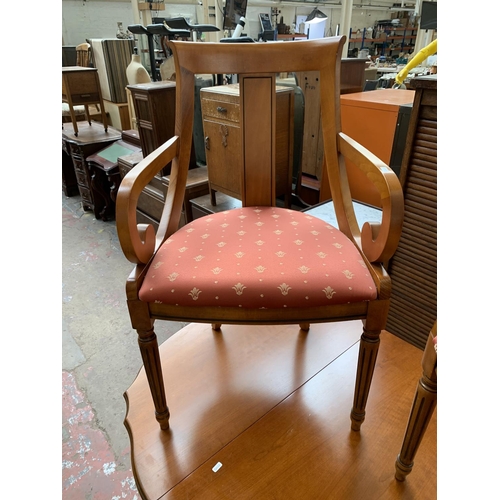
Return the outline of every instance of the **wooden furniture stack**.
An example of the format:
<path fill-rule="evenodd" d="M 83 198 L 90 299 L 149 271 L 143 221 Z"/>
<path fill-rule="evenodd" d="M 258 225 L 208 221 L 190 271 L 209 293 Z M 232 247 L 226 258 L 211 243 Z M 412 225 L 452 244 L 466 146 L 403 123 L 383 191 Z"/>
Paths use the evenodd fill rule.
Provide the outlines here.
<path fill-rule="evenodd" d="M 237 199 L 241 200 L 241 191 L 243 170 L 241 158 L 242 138 L 242 129 L 245 125 L 241 122 L 239 84 L 226 85 L 202 88 L 200 92 L 209 186 L 212 205 L 217 205 L 215 192 L 217 191 Z M 276 85 L 276 197 L 284 196 L 286 206 L 290 206 L 291 200 L 293 155 L 293 138 L 294 100 L 293 88 Z M 259 106 L 256 102 L 254 112 L 256 121 L 258 120 Z"/>
<path fill-rule="evenodd" d="M 92 178 L 86 158 L 91 155 L 103 149 L 107 146 L 121 139 L 121 133 L 110 126 L 105 132 L 104 125 L 98 122 L 92 122 L 91 125 L 86 122 L 80 123 L 80 132 L 77 138 L 73 132 L 71 124 L 64 124 L 62 134 L 63 164 L 63 188 L 67 196 L 75 194 L 75 179 L 76 181 L 76 187 L 82 199 L 82 206 L 85 211 L 95 211 L 96 204 L 92 182 Z M 70 161 L 73 167 L 73 176 L 71 172 Z M 100 217 L 99 212 L 96 212 L 96 218 Z"/>
<path fill-rule="evenodd" d="M 392 333 L 423 349 L 437 316 L 437 117 L 437 75 L 413 78 L 411 87 L 416 91 L 400 176 L 405 196 L 405 215 L 402 234 L 398 249 L 390 261 L 388 269 L 392 282 L 392 296 L 387 325 L 387 329 Z"/>

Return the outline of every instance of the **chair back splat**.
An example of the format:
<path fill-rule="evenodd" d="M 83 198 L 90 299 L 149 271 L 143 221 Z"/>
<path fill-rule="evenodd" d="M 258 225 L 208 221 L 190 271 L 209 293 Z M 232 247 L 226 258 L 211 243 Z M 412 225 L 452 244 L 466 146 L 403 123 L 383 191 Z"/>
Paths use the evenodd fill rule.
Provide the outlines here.
<path fill-rule="evenodd" d="M 154 324 L 156 320 L 211 323 L 215 331 L 229 324 L 296 324 L 306 331 L 312 323 L 363 320 L 353 407 L 351 413 L 351 428 L 358 431 L 365 417 L 365 408 L 379 344 L 380 331 L 385 328 L 390 296 L 390 279 L 383 266 L 397 249 L 403 218 L 403 195 L 397 175 L 378 158 L 342 132 L 340 114 L 340 63 L 345 37 L 331 37 L 317 40 L 231 44 L 169 41 L 176 67 L 176 106 L 175 135 L 129 171 L 120 184 L 116 202 L 116 224 L 123 253 L 135 266 L 127 281 L 126 292 L 131 321 L 139 336 L 140 349 L 155 406 L 155 415 L 162 429 L 169 428 L 169 414 Z M 216 165 L 238 180 L 234 188 L 242 206 L 200 217 L 179 228 L 191 155 L 196 74 L 237 75 L 239 86 L 230 107 L 215 104 L 211 112 L 229 125 L 218 125 L 218 135 L 209 139 L 222 142 L 222 151 L 231 140 L 238 153 L 238 164 Z M 322 137 L 324 147 L 323 176 L 327 176 L 332 198 L 331 208 L 338 227 L 302 211 L 280 206 L 278 187 L 287 175 L 291 185 L 293 150 L 293 111 L 287 114 L 290 125 L 283 134 L 277 110 L 280 89 L 278 75 L 319 70 Z M 345 157 L 355 164 L 378 189 L 382 202 L 382 220 L 376 223 L 365 223 L 360 230 L 354 211 L 345 166 Z M 169 161 L 172 166 L 162 217 L 156 232 L 151 225 L 137 223 L 137 202 L 142 191 Z M 290 160 L 289 175 L 277 168 L 283 141 Z M 216 166 L 207 161 L 208 175 Z M 288 88 L 292 99 L 289 109 L 293 110 L 293 89 Z"/>

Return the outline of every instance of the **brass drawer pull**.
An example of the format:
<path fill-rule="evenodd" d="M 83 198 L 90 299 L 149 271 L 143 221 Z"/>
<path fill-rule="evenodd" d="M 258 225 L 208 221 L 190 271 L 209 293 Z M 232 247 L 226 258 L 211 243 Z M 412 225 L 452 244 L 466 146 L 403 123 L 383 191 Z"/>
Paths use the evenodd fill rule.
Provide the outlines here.
<path fill-rule="evenodd" d="M 217 110 L 218 112 L 223 113 L 227 113 L 227 108 L 226 108 L 219 106 L 218 105 Z"/>

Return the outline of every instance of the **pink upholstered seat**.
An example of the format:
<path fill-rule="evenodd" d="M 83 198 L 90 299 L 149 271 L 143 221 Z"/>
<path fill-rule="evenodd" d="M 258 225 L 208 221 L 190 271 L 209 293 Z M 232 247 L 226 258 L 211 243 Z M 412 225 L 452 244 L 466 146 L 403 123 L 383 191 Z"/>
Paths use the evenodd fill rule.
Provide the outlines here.
<path fill-rule="evenodd" d="M 139 293 L 140 300 L 182 306 L 218 306 L 254 308 L 308 307 L 373 300 L 376 296 L 376 287 L 360 254 L 352 242 L 335 227 L 306 213 L 273 207 L 248 207 L 203 217 L 183 227 L 164 243 L 154 258 Z"/>

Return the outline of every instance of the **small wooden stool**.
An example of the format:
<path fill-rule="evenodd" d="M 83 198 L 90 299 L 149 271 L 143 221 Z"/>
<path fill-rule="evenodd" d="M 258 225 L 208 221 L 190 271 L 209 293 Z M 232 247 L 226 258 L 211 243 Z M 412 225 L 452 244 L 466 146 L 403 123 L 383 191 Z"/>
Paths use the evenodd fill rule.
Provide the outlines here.
<path fill-rule="evenodd" d="M 209 194 L 208 177 L 208 171 L 206 166 L 201 167 L 193 168 L 188 171 L 187 181 L 184 199 L 183 212 L 180 224 L 181 226 L 193 221 L 193 215 L 190 200 Z M 169 180 L 170 182 L 170 176 L 162 176 L 162 182 L 168 191 Z"/>

